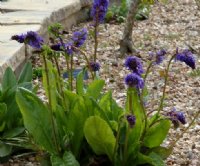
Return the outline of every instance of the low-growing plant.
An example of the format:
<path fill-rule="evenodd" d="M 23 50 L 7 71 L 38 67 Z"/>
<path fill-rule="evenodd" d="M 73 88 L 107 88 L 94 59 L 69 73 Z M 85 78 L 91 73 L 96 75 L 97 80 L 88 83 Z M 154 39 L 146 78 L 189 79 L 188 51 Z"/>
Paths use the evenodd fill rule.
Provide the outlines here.
<path fill-rule="evenodd" d="M 28 147 L 28 141 L 29 143 L 28 137 L 26 137 L 25 129 L 23 123 L 22 115 L 21 114 L 18 106 L 15 99 L 15 95 L 17 90 L 17 88 L 22 87 L 27 89 L 31 91 L 33 87 L 32 86 L 32 66 L 30 62 L 26 63 L 18 79 L 16 77 L 14 73 L 10 67 L 7 68 L 3 76 L 2 81 L 0 85 L 0 158 L 6 157 L 7 156 L 21 147 L 26 148 L 24 147 Z"/>
<path fill-rule="evenodd" d="M 103 21 L 108 5 L 108 0 L 99 0 L 94 2 L 92 14 L 94 17 L 94 33 L 96 34 L 94 48 L 94 54 L 91 61 L 81 47 L 84 43 L 87 37 L 86 28 L 80 31 L 74 32 L 69 42 L 65 43 L 63 31 L 60 24 L 56 24 L 49 27 L 49 31 L 57 42 L 49 46 L 44 44 L 43 39 L 35 32 L 27 33 L 24 35 L 15 35 L 13 39 L 39 49 L 41 60 L 42 58 L 42 81 L 47 99 L 46 103 L 35 94 L 25 88 L 19 87 L 16 94 L 16 100 L 22 114 L 25 127 L 37 145 L 43 150 L 49 154 L 51 163 L 54 166 L 101 165 L 126 166 L 145 165 L 161 166 L 164 165 L 164 161 L 171 153 L 175 144 L 193 123 L 200 113 L 199 111 L 190 123 L 177 138 L 174 139 L 169 146 L 163 146 L 164 141 L 167 137 L 171 125 L 177 128 L 181 124 L 186 124 L 187 122 L 183 113 L 173 108 L 168 111 L 164 111 L 166 91 L 171 64 L 177 61 L 183 62 L 194 70 L 196 68 L 195 61 L 192 52 L 188 50 L 178 51 L 178 49 L 173 53 L 169 57 L 166 68 L 163 73 L 164 81 L 164 85 L 162 91 L 162 95 L 159 101 L 157 109 L 149 111 L 144 103 L 151 101 L 149 97 L 147 78 L 152 70 L 155 70 L 157 65 L 160 65 L 166 56 L 167 52 L 163 49 L 155 53 L 151 52 L 147 62 L 147 67 L 144 71 L 142 60 L 135 56 L 128 56 L 124 65 L 130 72 L 124 79 L 127 93 L 125 105 L 121 108 L 113 98 L 111 91 L 105 92 L 103 89 L 105 82 L 96 76 L 96 72 L 100 70 L 100 66 L 97 62 L 98 32 L 98 25 Z M 72 73 L 74 68 L 73 57 L 78 51 L 85 59 L 86 64 L 83 70 L 74 78 Z M 66 61 L 68 77 L 66 82 L 62 76 L 63 71 L 59 65 L 59 57 L 63 55 Z M 84 75 L 87 69 L 91 72 L 89 83 L 84 81 Z M 33 35 L 30 38 L 29 34 Z"/>

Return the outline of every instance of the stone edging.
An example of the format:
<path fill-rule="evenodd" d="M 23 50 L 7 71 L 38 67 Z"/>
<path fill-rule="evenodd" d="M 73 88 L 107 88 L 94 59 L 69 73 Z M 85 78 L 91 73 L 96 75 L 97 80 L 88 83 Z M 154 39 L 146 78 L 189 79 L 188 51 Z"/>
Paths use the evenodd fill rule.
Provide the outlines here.
<path fill-rule="evenodd" d="M 47 27 L 51 24 L 57 22 L 61 23 L 65 28 L 69 28 L 74 25 L 78 22 L 87 18 L 88 14 L 86 8 L 88 6 L 91 4 L 91 0 L 30 0 L 10 0 L 7 2 L 0 2 L 0 81 L 7 66 L 10 66 L 18 74 L 22 66 L 26 60 L 25 53 L 25 49 L 24 45 L 20 44 L 15 41 L 11 41 L 10 38 L 12 35 L 19 34 L 32 30 L 33 31 L 37 31 L 42 37 L 46 38 L 47 31 Z M 31 49 L 28 50 L 29 56 L 31 53 Z"/>

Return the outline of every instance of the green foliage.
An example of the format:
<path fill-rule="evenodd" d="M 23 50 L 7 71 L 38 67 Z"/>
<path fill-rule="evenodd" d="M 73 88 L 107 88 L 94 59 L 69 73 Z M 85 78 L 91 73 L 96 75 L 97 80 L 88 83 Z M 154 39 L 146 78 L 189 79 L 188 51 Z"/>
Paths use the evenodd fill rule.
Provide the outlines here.
<path fill-rule="evenodd" d="M 53 148 L 52 130 L 50 113 L 48 109 L 38 97 L 29 91 L 25 89 L 21 88 L 19 88 L 16 95 L 16 99 L 21 112 L 23 116 L 24 124 L 26 128 L 30 133 L 33 137 L 37 144 L 41 145 L 46 150 L 51 153 L 56 153 L 54 147 Z"/>
<path fill-rule="evenodd" d="M 26 63 L 20 74 L 19 78 L 17 79 L 14 73 L 10 67 L 7 68 L 3 76 L 3 77 L 0 90 L 0 138 L 1 144 L 0 149 L 1 157 L 4 157 L 11 154 L 15 148 L 12 147 L 12 146 L 25 147 L 26 140 L 20 137 L 24 135 L 24 131 L 25 129 L 23 125 L 23 120 L 18 106 L 15 99 L 15 95 L 18 87 L 23 87 L 31 90 L 32 88 L 32 66 L 30 62 Z"/>
<path fill-rule="evenodd" d="M 116 141 L 112 131 L 109 125 L 104 120 L 97 116 L 91 116 L 86 120 L 84 128 L 84 133 L 88 143 L 89 143 L 92 148 L 97 155 L 107 154 L 111 161 L 114 151 L 115 143 Z"/>
<path fill-rule="evenodd" d="M 63 158 L 61 158 L 58 156 L 53 155 L 51 156 L 51 160 L 52 166 L 79 166 L 79 164 L 77 160 L 75 159 L 74 155 L 70 152 L 65 152 L 63 156 Z"/>

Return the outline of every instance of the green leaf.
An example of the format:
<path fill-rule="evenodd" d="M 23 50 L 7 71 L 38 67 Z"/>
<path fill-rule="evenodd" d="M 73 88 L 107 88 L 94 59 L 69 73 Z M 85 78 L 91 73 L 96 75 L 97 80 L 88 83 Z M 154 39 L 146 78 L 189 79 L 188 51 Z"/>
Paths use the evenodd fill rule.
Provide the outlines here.
<path fill-rule="evenodd" d="M 4 132 L 3 137 L 4 138 L 10 138 L 15 137 L 21 134 L 25 131 L 25 128 L 23 127 L 16 127 L 18 128 L 13 128 L 10 130 Z"/>
<path fill-rule="evenodd" d="M 10 67 L 8 67 L 5 72 L 3 78 L 2 85 L 2 89 L 4 92 L 9 89 L 13 88 L 15 85 L 16 87 L 17 81 L 14 73 Z"/>
<path fill-rule="evenodd" d="M 50 113 L 46 106 L 43 103 L 36 95 L 25 89 L 21 88 L 19 88 L 16 94 L 16 97 L 17 103 L 23 116 L 24 122 L 24 124 L 27 130 L 31 133 L 33 137 L 36 142 L 37 143 L 51 153 L 55 153 L 55 149 L 54 144 L 52 137 L 52 130 L 53 132 L 52 125 L 50 119 Z"/>
<path fill-rule="evenodd" d="M 93 99 L 97 99 L 99 97 L 105 83 L 104 80 L 95 80 L 90 84 L 89 85 L 87 91 L 86 95 L 87 94 L 89 96 L 95 98 Z"/>
<path fill-rule="evenodd" d="M 76 84 L 76 90 L 77 94 L 82 95 L 84 94 L 84 80 L 83 82 L 84 78 L 84 71 L 82 71 L 77 75 Z"/>
<path fill-rule="evenodd" d="M 166 137 L 170 128 L 170 124 L 171 124 L 169 120 L 161 120 L 148 129 L 144 139 L 144 145 L 150 148 L 156 147 L 160 145 Z"/>
<path fill-rule="evenodd" d="M 0 157 L 4 157 L 10 154 L 11 154 L 12 150 L 12 146 L 10 146 L 0 141 Z"/>
<path fill-rule="evenodd" d="M 151 150 L 151 151 L 156 153 L 157 154 L 163 159 L 167 159 L 172 152 L 173 148 L 169 148 L 163 147 L 159 146 L 161 147 L 156 147 L 152 149 Z"/>
<path fill-rule="evenodd" d="M 138 153 L 137 158 L 133 161 L 135 165 L 149 164 L 152 164 L 152 159 L 148 156 L 145 155 L 141 153 Z"/>
<path fill-rule="evenodd" d="M 152 160 L 152 165 L 155 166 L 165 166 L 164 162 L 160 156 L 153 152 L 152 153 L 151 152 L 149 156 Z"/>
<path fill-rule="evenodd" d="M 43 78 L 42 76 L 43 80 L 43 84 L 45 91 L 45 92 L 48 97 L 48 99 L 51 98 L 51 106 L 54 111 L 56 109 L 57 101 L 57 88 L 56 81 L 60 81 L 58 80 L 56 80 L 56 75 L 55 77 L 54 69 L 52 64 L 48 59 L 47 62 L 47 66 L 48 70 L 46 71 L 48 72 L 47 74 L 45 70 L 42 71 Z M 47 79 L 47 75 L 48 74 L 49 83 L 49 86 L 48 84 Z M 49 96 L 49 91 L 50 89 L 50 95 L 52 96 Z M 48 90 L 48 85 L 49 87 L 49 88 Z"/>
<path fill-rule="evenodd" d="M 129 88 L 127 92 L 126 110 L 127 113 L 129 114 L 131 114 L 131 109 L 136 118 L 136 122 L 134 126 L 131 130 L 129 135 L 129 139 L 128 146 L 129 146 L 128 153 L 129 157 L 131 157 L 135 154 L 137 150 L 139 145 L 140 145 L 140 140 L 144 126 L 144 117 L 143 112 L 140 101 L 137 91 L 135 88 Z M 131 106 L 129 103 L 129 102 L 133 102 L 132 103 L 132 109 L 130 108 Z M 131 99 L 132 97 L 132 101 Z"/>
<path fill-rule="evenodd" d="M 32 80 L 32 64 L 29 62 L 27 62 L 23 68 L 18 79 L 18 83 L 29 82 L 33 81 Z"/>
<path fill-rule="evenodd" d="M 97 116 L 91 116 L 86 120 L 84 128 L 84 133 L 87 141 L 90 145 L 94 151 L 97 155 L 105 154 L 110 158 L 108 159 L 112 160 L 112 156 L 114 152 L 115 143 L 116 141 L 112 131 L 109 125 L 104 120 Z"/>
<path fill-rule="evenodd" d="M 65 152 L 63 156 L 63 158 L 61 158 L 58 156 L 52 155 L 51 158 L 52 166 L 79 166 L 79 164 L 77 160 L 75 159 L 74 155 L 70 152 Z"/>

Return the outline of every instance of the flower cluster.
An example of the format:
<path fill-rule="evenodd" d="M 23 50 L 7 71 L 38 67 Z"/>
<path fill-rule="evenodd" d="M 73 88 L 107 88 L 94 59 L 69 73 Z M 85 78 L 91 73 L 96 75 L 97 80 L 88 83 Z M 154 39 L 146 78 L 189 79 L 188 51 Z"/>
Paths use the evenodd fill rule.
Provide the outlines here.
<path fill-rule="evenodd" d="M 99 71 L 100 67 L 100 64 L 97 62 L 90 62 L 89 67 L 91 70 L 92 71 L 97 72 L 95 71 Z"/>
<path fill-rule="evenodd" d="M 93 22 L 94 20 L 95 24 L 101 23 L 103 22 L 106 15 L 107 9 L 108 11 L 109 0 L 94 0 L 93 5 L 91 12 L 91 16 L 93 17 Z"/>
<path fill-rule="evenodd" d="M 134 56 L 131 56 L 127 57 L 127 58 L 125 62 L 125 67 L 129 69 L 132 73 L 127 75 L 125 78 L 125 83 L 128 87 L 132 87 L 132 88 L 134 87 L 140 89 L 142 89 L 144 86 L 144 82 L 142 78 L 141 79 L 141 74 L 145 73 L 144 72 L 143 67 L 141 61 L 138 57 Z"/>
<path fill-rule="evenodd" d="M 127 57 L 127 58 L 125 62 L 125 67 L 126 67 L 134 73 L 138 74 L 139 75 L 140 75 L 144 73 L 143 67 L 141 61 L 138 57 L 134 56 L 131 56 Z"/>
<path fill-rule="evenodd" d="M 77 47 L 77 48 L 82 46 L 86 40 L 87 36 L 87 30 L 88 29 L 84 28 L 82 30 L 74 32 L 72 37 L 71 41 L 70 41 L 67 43 L 62 44 L 60 43 L 52 45 L 51 44 L 51 49 L 55 51 L 66 51 L 66 53 L 70 55 L 72 54 L 74 50 L 73 47 Z"/>
<path fill-rule="evenodd" d="M 152 64 L 158 65 L 162 63 L 164 59 L 166 54 L 167 54 L 166 50 L 162 49 L 156 52 L 157 53 L 149 52 L 149 54 L 150 58 L 148 59 L 153 60 L 154 60 L 154 63 Z M 155 61 L 154 59 L 155 57 Z"/>
<path fill-rule="evenodd" d="M 175 126 L 178 126 L 180 121 L 182 124 L 186 124 L 186 120 L 184 114 L 181 112 L 176 111 L 175 107 L 174 109 L 173 107 L 172 112 L 171 110 L 168 114 L 167 112 L 167 117 L 168 115 L 170 119 Z"/>
<path fill-rule="evenodd" d="M 182 62 L 186 62 L 184 63 L 193 69 L 195 69 L 196 68 L 195 63 L 195 59 L 193 54 L 190 50 L 186 49 L 181 52 L 178 52 L 178 48 L 177 50 L 175 60 L 181 61 Z"/>
<path fill-rule="evenodd" d="M 132 73 L 128 74 L 125 78 L 125 84 L 129 87 L 136 87 L 138 89 L 142 89 L 144 86 L 144 82 L 142 78 L 138 75 L 134 73 Z"/>
<path fill-rule="evenodd" d="M 136 117 L 133 115 L 127 115 L 126 118 L 130 126 L 130 128 L 133 128 L 134 124 L 135 126 L 136 121 Z"/>
<path fill-rule="evenodd" d="M 39 49 L 41 49 L 43 42 L 44 42 L 42 37 L 38 35 L 38 33 L 33 31 L 29 31 L 25 34 L 17 35 L 12 36 L 11 39 L 11 40 L 15 40 L 19 42 L 20 43 L 24 43 L 29 45 L 34 48 Z"/>
<path fill-rule="evenodd" d="M 84 28 L 80 31 L 78 31 L 74 32 L 72 37 L 73 45 L 76 47 L 81 47 L 84 43 L 87 38 L 87 30 L 88 29 Z"/>

